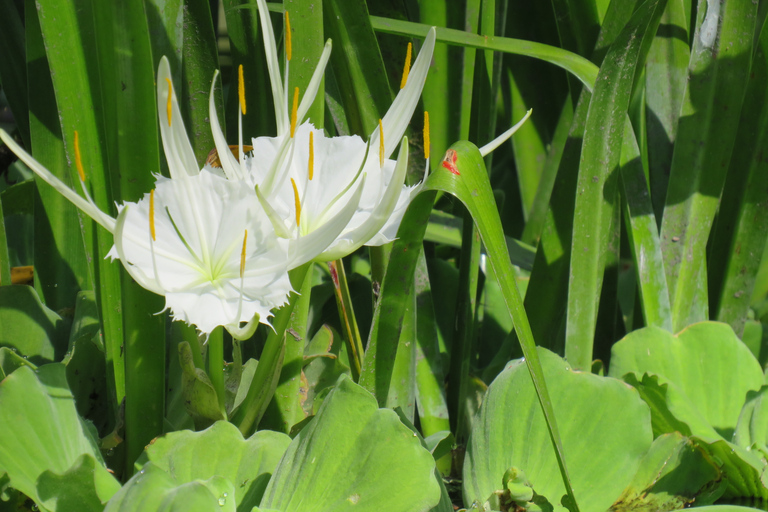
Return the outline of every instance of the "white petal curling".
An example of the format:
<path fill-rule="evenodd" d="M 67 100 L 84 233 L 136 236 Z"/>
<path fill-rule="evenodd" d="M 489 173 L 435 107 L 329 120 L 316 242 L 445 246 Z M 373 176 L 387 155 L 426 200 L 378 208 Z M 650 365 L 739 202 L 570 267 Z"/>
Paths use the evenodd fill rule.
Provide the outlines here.
<path fill-rule="evenodd" d="M 152 243 L 149 231 L 149 205 L 148 194 L 136 204 L 125 205 L 120 212 L 115 238 L 115 251 L 128 271 L 142 286 L 166 297 L 166 307 L 170 309 L 175 319 L 193 324 L 204 333 L 209 333 L 218 325 L 230 326 L 235 329 L 258 313 L 262 323 L 266 323 L 271 309 L 284 304 L 291 288 L 285 264 L 287 257 L 287 242 L 278 240 L 258 203 L 253 190 L 202 170 L 199 175 L 183 180 L 158 179 L 154 195 L 156 240 Z M 241 251 L 245 229 L 248 229 L 244 276 L 240 277 Z M 186 205 L 205 214 L 199 218 L 190 218 L 191 211 Z"/>
<path fill-rule="evenodd" d="M 377 202 L 362 200 L 353 220 L 347 228 L 324 252 L 321 257 L 326 260 L 337 259 L 355 250 L 363 245 L 380 245 L 385 242 L 371 244 L 370 240 L 379 233 L 388 221 L 399 203 L 406 203 L 400 199 L 410 199 L 410 194 L 404 196 L 401 192 L 407 169 L 408 153 L 409 155 L 407 138 L 403 137 L 400 146 L 400 151 L 393 172 L 389 174 L 388 181 L 377 190 Z M 395 233 L 407 205 L 401 205 L 402 212 L 394 227 Z M 376 166 L 366 165 L 375 169 Z"/>
<path fill-rule="evenodd" d="M 95 221 L 110 232 L 114 232 L 115 228 L 116 220 L 107 214 L 101 211 L 89 198 L 85 198 L 79 195 L 55 176 L 14 141 L 12 137 L 0 128 L 0 139 L 33 171 L 42 179 Z"/>
<path fill-rule="evenodd" d="M 403 186 L 399 195 L 396 206 L 378 233 L 377 233 L 364 245 L 371 246 L 379 246 L 394 241 L 397 237 L 397 233 L 403 217 L 410 203 L 419 193 L 423 187 L 423 181 L 414 186 Z"/>
<path fill-rule="evenodd" d="M 360 181 L 349 200 L 344 203 L 343 207 L 338 213 L 304 236 L 299 237 L 292 241 L 294 245 L 289 250 L 291 257 L 289 268 L 295 268 L 309 261 L 329 261 L 336 258 L 327 258 L 324 251 L 329 245 L 336 242 L 357 211 L 364 186 L 366 176 L 362 176 Z"/>
<path fill-rule="evenodd" d="M 245 178 L 242 174 L 239 161 L 234 156 L 230 150 L 220 125 L 218 118 L 215 102 L 215 88 L 216 80 L 219 74 L 217 69 L 214 74 L 209 95 L 209 117 L 210 125 L 215 145 L 222 168 L 228 179 L 235 180 Z"/>
<path fill-rule="evenodd" d="M 169 80 L 172 84 L 171 72 L 168 59 L 163 55 L 158 66 L 157 85 L 157 101 L 160 130 L 163 146 L 168 164 L 171 177 L 175 179 L 188 175 L 197 175 L 199 168 L 192 147 L 187 135 L 177 100 L 175 87 L 169 87 Z M 168 107 L 168 95 L 170 91 L 171 95 L 171 121 L 169 126 L 167 111 Z"/>
<path fill-rule="evenodd" d="M 529 109 L 526 113 L 523 118 L 510 128 L 493 140 L 479 149 L 482 156 L 485 157 L 497 148 L 504 142 L 510 138 L 527 120 L 532 115 L 532 109 Z"/>
<path fill-rule="evenodd" d="M 410 71 L 404 88 L 400 90 L 395 99 L 382 120 L 385 146 L 384 158 L 388 158 L 393 152 L 397 142 L 401 139 L 417 105 L 424 86 L 431 62 L 435 44 L 436 32 L 434 26 L 430 30 Z M 378 148 L 380 139 L 378 126 L 372 134 L 370 138 L 372 148 Z"/>

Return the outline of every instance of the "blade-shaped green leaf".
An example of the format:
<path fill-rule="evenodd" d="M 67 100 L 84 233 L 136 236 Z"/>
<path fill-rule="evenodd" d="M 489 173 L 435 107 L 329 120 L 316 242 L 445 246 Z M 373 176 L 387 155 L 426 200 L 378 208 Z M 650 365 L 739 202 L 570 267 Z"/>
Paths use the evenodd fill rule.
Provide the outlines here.
<path fill-rule="evenodd" d="M 578 369 L 588 369 L 591 365 L 599 300 L 609 243 L 612 235 L 611 227 L 617 182 L 617 169 L 620 159 L 625 120 L 635 76 L 642 66 L 644 57 L 656 31 L 666 0 L 644 2 L 636 11 L 608 51 L 595 84 L 587 116 L 576 190 L 568 295 L 565 356 Z"/>
<path fill-rule="evenodd" d="M 702 286 L 706 281 L 698 275 L 704 270 L 705 248 L 718 204 L 735 140 L 744 92 L 748 83 L 757 10 L 758 5 L 749 0 L 702 1 L 699 5 L 688 73 L 688 80 L 677 130 L 661 232 L 661 240 L 671 301 L 674 331 L 679 331 L 690 323 L 690 319 L 706 319 L 706 312 L 695 297 L 702 294 Z"/>

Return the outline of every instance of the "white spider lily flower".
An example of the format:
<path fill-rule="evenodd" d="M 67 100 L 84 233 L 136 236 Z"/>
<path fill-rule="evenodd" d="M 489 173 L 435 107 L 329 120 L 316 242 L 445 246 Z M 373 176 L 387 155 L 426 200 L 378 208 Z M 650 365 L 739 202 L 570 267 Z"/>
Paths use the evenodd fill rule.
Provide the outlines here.
<path fill-rule="evenodd" d="M 113 235 L 115 244 L 109 254 L 113 258 L 119 258 L 130 275 L 143 287 L 166 298 L 166 309 L 170 309 L 174 318 L 194 325 L 206 335 L 219 325 L 224 326 L 237 338 L 248 338 L 259 322 L 266 323 L 271 309 L 283 305 L 291 288 L 286 266 L 288 242 L 277 237 L 252 188 L 199 168 L 186 133 L 170 77 L 168 61 L 163 56 L 158 71 L 157 91 L 161 134 L 171 178 L 157 177 L 156 188 L 137 202 L 119 205 L 117 219 L 103 212 L 94 203 L 87 192 L 76 131 L 75 136 L 75 163 L 79 173 L 84 197 L 73 191 L 26 152 L 4 131 L 0 130 L 0 138 L 33 171 Z"/>
<path fill-rule="evenodd" d="M 249 337 L 259 321 L 265 324 L 272 308 L 283 305 L 291 288 L 285 263 L 287 244 L 276 237 L 270 223 L 260 206 L 253 190 L 204 170 L 196 175 L 173 180 L 158 176 L 155 190 L 136 203 L 127 203 L 120 207 L 114 234 L 115 245 L 110 255 L 120 259 L 131 276 L 144 288 L 166 297 L 166 308 L 171 309 L 174 319 L 193 324 L 204 334 L 223 324 L 236 338 Z M 240 327 L 241 322 L 249 322 L 245 328 Z"/>
<path fill-rule="evenodd" d="M 253 156 L 238 160 L 228 150 L 216 116 L 212 89 L 209 104 L 212 130 L 223 169 L 228 177 L 247 180 L 256 187 L 256 192 L 278 235 L 290 240 L 289 269 L 310 261 L 330 261 L 349 254 L 364 244 L 380 245 L 393 240 L 401 219 L 410 201 L 422 186 L 410 187 L 404 185 L 408 155 L 407 139 L 403 135 L 419 100 L 430 65 L 436 37 L 435 28 L 431 29 L 410 72 L 410 47 L 401 89 L 387 113 L 366 142 L 357 136 L 327 137 L 308 122 L 301 124 L 315 96 L 332 47 L 329 40 L 307 90 L 300 101 L 298 87 L 290 95 L 287 90 L 290 56 L 290 30 L 286 31 L 286 53 L 285 76 L 280 76 L 276 42 L 265 0 L 257 0 L 277 121 L 277 137 L 256 137 L 252 142 Z M 397 161 L 388 159 L 399 143 L 400 147 Z M 242 154 L 242 134 L 238 143 Z"/>

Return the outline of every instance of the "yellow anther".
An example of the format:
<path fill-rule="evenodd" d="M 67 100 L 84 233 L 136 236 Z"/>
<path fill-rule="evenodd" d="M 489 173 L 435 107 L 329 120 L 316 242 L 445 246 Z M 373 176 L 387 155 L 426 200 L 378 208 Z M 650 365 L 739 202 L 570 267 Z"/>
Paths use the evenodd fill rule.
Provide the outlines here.
<path fill-rule="evenodd" d="M 246 103 L 245 98 L 244 81 L 243 66 L 244 65 L 240 64 L 238 70 L 238 89 L 239 99 L 242 115 L 246 115 Z"/>
<path fill-rule="evenodd" d="M 308 170 L 308 174 L 310 182 L 313 178 L 314 162 L 314 150 L 313 137 L 313 133 L 314 132 L 310 131 L 309 136 L 309 149 Z"/>
<path fill-rule="evenodd" d="M 301 207 L 300 200 L 298 190 L 295 182 L 293 178 L 291 178 L 292 187 L 293 187 L 295 205 L 296 215 L 296 220 L 297 228 L 300 224 Z"/>
<path fill-rule="evenodd" d="M 156 235 L 154 217 L 154 189 L 150 191 L 149 206 L 149 223 L 150 233 L 153 241 L 157 240 L 156 239 Z"/>
<path fill-rule="evenodd" d="M 166 106 L 167 111 L 168 125 L 171 126 L 172 114 L 172 107 L 173 87 L 170 78 L 166 78 L 168 86 L 168 91 L 167 108 Z"/>
<path fill-rule="evenodd" d="M 410 69 L 412 53 L 412 43 L 409 42 L 407 48 L 406 58 L 403 73 L 401 80 L 400 89 L 404 88 L 406 84 Z"/>
<path fill-rule="evenodd" d="M 380 141 L 379 147 L 379 151 L 380 167 L 383 167 L 385 156 L 384 136 L 383 131 L 383 126 L 382 121 L 383 120 L 379 119 Z"/>
<path fill-rule="evenodd" d="M 240 266 L 240 278 L 242 279 L 244 275 L 246 256 L 246 250 L 247 232 L 247 228 L 244 233 L 243 245 L 242 246 Z"/>
<path fill-rule="evenodd" d="M 83 183 L 85 180 L 85 175 L 82 163 L 81 154 L 79 143 L 79 134 L 77 130 L 75 130 L 74 135 L 74 144 L 75 160 L 76 168 L 78 172 L 80 179 Z"/>
<path fill-rule="evenodd" d="M 426 159 L 428 159 L 430 155 L 430 141 L 429 122 L 429 118 L 428 111 L 425 111 L 424 114 L 423 141 L 424 139 L 424 154 Z"/>
<path fill-rule="evenodd" d="M 299 89 L 297 86 L 294 91 L 292 110 L 291 117 L 291 124 L 290 135 L 292 139 L 294 137 L 297 121 L 297 114 L 299 93 Z"/>
<path fill-rule="evenodd" d="M 289 12 L 285 10 L 285 29 L 286 37 L 285 35 L 286 55 L 286 60 L 290 62 L 292 55 L 292 48 L 291 29 L 290 25 Z"/>

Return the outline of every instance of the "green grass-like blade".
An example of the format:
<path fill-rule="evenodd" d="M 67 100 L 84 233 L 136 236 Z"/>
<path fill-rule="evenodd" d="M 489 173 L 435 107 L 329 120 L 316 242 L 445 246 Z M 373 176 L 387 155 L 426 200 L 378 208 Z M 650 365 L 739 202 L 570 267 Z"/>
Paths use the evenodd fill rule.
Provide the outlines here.
<path fill-rule="evenodd" d="M 50 67 L 52 81 L 56 96 L 59 118 L 72 182 L 79 180 L 75 165 L 74 132 L 78 131 L 86 178 L 86 185 L 99 208 L 111 215 L 115 214 L 115 180 L 110 174 L 103 114 L 104 107 L 99 70 L 99 45 L 95 26 L 93 6 L 89 2 L 66 3 L 44 0 L 36 4 Z M 95 283 L 105 341 L 110 387 L 114 386 L 111 399 L 115 412 L 125 393 L 125 379 L 124 374 L 121 276 L 122 267 L 104 259 L 112 246 L 112 235 L 88 220 L 83 223 L 83 238 L 94 265 Z"/>
<path fill-rule="evenodd" d="M 422 252 L 417 261 L 415 272 L 414 292 L 416 296 L 417 323 L 416 332 L 416 399 L 422 434 L 427 437 L 438 432 L 450 430 L 446 400 L 443 390 L 444 374 L 436 328 L 436 316 L 425 256 Z"/>
<path fill-rule="evenodd" d="M 565 350 L 566 358 L 576 369 L 588 370 L 591 366 L 594 339 L 599 301 L 611 232 L 611 228 L 625 118 L 629 105 L 635 75 L 642 64 L 667 0 L 647 1 L 640 6 L 609 50 L 600 70 L 588 111 L 577 184 L 571 253 Z"/>
<path fill-rule="evenodd" d="M 183 7 L 182 72 L 180 107 L 185 115 L 185 124 L 189 133 L 193 135 L 190 139 L 198 164 L 202 167 L 211 149 L 215 147 L 209 123 L 209 93 L 213 75 L 219 64 L 217 44 L 208 0 L 186 0 Z M 222 90 L 217 86 L 215 96 L 220 125 L 226 126 L 222 108 Z"/>
<path fill-rule="evenodd" d="M 629 238 L 629 242 L 636 268 L 643 317 L 647 326 L 656 326 L 671 331 L 671 311 L 656 220 L 653 211 L 635 134 L 628 120 L 624 128 L 621 157 L 621 182 L 623 187 L 625 200 L 624 220 Z"/>
<path fill-rule="evenodd" d="M 562 68 L 576 76 L 588 89 L 592 89 L 597 73 L 596 66 L 584 58 L 562 49 L 552 46 L 539 43 L 497 36 L 483 36 L 452 29 L 437 27 L 437 36 L 436 41 L 465 47 L 486 50 L 492 50 L 519 55 L 523 55 L 544 60 Z M 430 29 L 428 25 L 372 16 L 370 20 L 374 30 L 381 32 L 416 37 L 424 38 Z"/>
<path fill-rule="evenodd" d="M 688 70 L 688 80 L 676 137 L 661 233 L 661 240 L 672 307 L 674 332 L 689 324 L 689 317 L 700 318 L 706 314 L 701 307 L 695 308 L 697 294 L 701 295 L 699 274 L 704 267 L 706 244 L 717 208 L 736 135 L 742 101 L 749 74 L 757 5 L 748 0 L 730 0 L 724 3 L 710 3 L 713 9 L 700 9 Z"/>
<path fill-rule="evenodd" d="M 299 87 L 301 99 L 308 85 L 324 47 L 325 41 L 323 31 L 323 0 L 284 0 L 284 7 L 289 12 L 292 34 L 292 59 L 290 65 L 289 86 L 287 91 L 291 94 L 295 87 Z M 316 97 L 308 113 L 308 119 L 317 127 L 322 127 L 324 123 L 324 89 L 322 81 Z"/>
<path fill-rule="evenodd" d="M 768 31 L 764 27 L 759 47 L 753 61 L 734 149 L 729 168 L 709 256 L 710 299 L 713 313 L 717 320 L 729 323 L 740 337 L 743 333 L 756 276 L 760 265 L 760 259 L 768 234 L 768 162 L 764 157 L 768 142 L 768 92 L 765 86 L 768 81 Z"/>
<path fill-rule="evenodd" d="M 685 87 L 690 51 L 688 44 L 688 26 L 682 1 L 668 2 L 660 24 L 663 28 L 659 30 L 650 48 L 646 63 L 645 85 L 649 172 L 649 182 L 656 220 L 661 222 L 669 177 L 668 170 L 671 161 L 680 109 Z"/>
<path fill-rule="evenodd" d="M 538 344 L 562 354 L 571 243 L 576 185 L 584 129 L 591 96 L 591 92 L 584 87 L 574 109 L 573 117 L 556 174 L 550 176 L 553 181 L 548 207 L 543 213 L 540 229 L 534 231 L 540 238 L 525 301 L 533 334 Z M 632 15 L 636 2 L 611 2 L 611 8 L 606 15 L 592 58 L 597 62 L 601 60 L 606 48 L 615 40 Z"/>
<path fill-rule="evenodd" d="M 34 208 L 34 266 L 41 297 L 50 308 L 57 311 L 66 307 L 74 307 L 76 295 L 80 289 L 93 289 L 93 273 L 86 261 L 85 246 L 80 226 L 81 214 L 72 204 L 51 187 L 36 177 L 37 190 Z M 42 164 L 65 183 L 71 182 L 58 119 L 58 115 L 50 71 L 34 2 L 28 1 L 25 6 L 26 50 L 29 92 L 35 99 L 35 107 L 29 114 L 31 142 L 28 148 Z"/>
<path fill-rule="evenodd" d="M 143 3 L 97 2 L 94 6 L 95 32 L 98 54 L 105 137 L 114 195 L 122 201 L 138 201 L 153 188 L 155 180 L 151 173 L 160 171 L 159 140 L 155 94 L 155 70 L 150 46 L 149 29 Z M 126 386 L 126 470 L 131 471 L 134 461 L 152 439 L 162 434 L 165 411 L 165 317 L 155 314 L 164 309 L 163 298 L 144 289 L 123 273 L 122 284 L 122 301 Z"/>
<path fill-rule="evenodd" d="M 25 145 L 30 147 L 30 134 L 28 108 L 28 98 L 27 75 L 25 71 L 25 30 L 21 15 L 17 7 L 24 4 L 7 0 L 1 0 L 0 5 L 0 53 L 3 57 L 0 61 L 0 82 L 14 117 L 15 124 Z"/>
<path fill-rule="evenodd" d="M 500 219 L 497 212 L 495 202 L 483 161 L 478 149 L 469 142 L 459 141 L 452 146 L 453 154 L 456 158 L 454 172 L 441 169 L 431 175 L 425 185 L 425 189 L 435 191 L 440 190 L 452 194 L 464 204 L 471 213 L 475 221 L 502 291 L 505 303 L 511 316 L 520 341 L 528 368 L 548 426 L 565 486 L 574 507 L 576 503 L 567 472 L 559 433 L 551 401 L 543 377 L 543 372 L 523 303 L 515 281 L 515 273 L 509 259 Z M 422 194 L 417 200 L 432 194 Z M 449 151 L 447 158 L 452 158 Z"/>
<path fill-rule="evenodd" d="M 230 135 L 230 142 L 235 145 L 238 126 L 237 110 L 240 106 L 236 87 L 238 82 L 238 67 L 243 64 L 243 71 L 247 111 L 242 120 L 243 124 L 244 144 L 249 144 L 250 138 L 263 135 L 274 136 L 276 132 L 276 122 L 274 114 L 274 105 L 267 67 L 264 46 L 255 2 L 244 0 L 224 0 L 224 11 L 226 19 L 232 60 L 232 67 L 229 83 L 231 88 L 226 100 L 227 124 L 227 131 Z"/>

